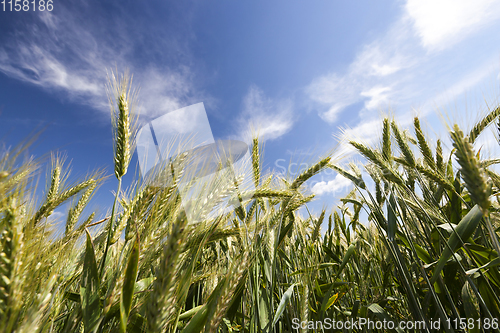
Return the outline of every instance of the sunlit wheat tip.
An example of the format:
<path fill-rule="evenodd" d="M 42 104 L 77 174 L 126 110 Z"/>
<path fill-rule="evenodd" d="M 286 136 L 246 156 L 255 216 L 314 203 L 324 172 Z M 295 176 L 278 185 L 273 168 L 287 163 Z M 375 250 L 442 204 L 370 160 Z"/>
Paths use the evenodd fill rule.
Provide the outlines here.
<path fill-rule="evenodd" d="M 455 154 L 457 161 L 461 167 L 461 172 L 463 179 L 472 199 L 485 211 L 489 208 L 490 204 L 489 200 L 489 196 L 491 192 L 491 184 L 488 180 L 483 170 L 480 166 L 478 162 L 471 143 L 469 139 L 464 137 L 463 133 L 456 124 L 451 134 L 453 145 L 456 150 Z"/>
<path fill-rule="evenodd" d="M 417 138 L 419 147 L 425 162 L 430 168 L 434 169 L 436 168 L 436 164 L 434 160 L 432 152 L 424 135 L 420 125 L 420 121 L 418 117 L 415 117 L 414 120 L 415 133 Z"/>

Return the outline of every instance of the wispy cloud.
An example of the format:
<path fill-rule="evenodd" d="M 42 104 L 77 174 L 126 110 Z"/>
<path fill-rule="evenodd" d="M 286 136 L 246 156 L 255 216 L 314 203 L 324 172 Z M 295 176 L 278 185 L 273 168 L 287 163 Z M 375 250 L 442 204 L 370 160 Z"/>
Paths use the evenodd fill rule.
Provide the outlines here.
<path fill-rule="evenodd" d="M 313 106 L 319 110 L 319 114 L 322 119 L 330 123 L 335 123 L 344 110 L 355 103 L 364 102 L 364 111 L 373 111 L 386 106 L 393 102 L 393 96 L 400 90 L 393 88 L 399 84 L 401 79 L 418 61 L 408 49 L 410 46 L 406 37 L 410 35 L 410 27 L 408 21 L 401 19 L 383 36 L 362 47 L 359 53 L 348 67 L 345 73 L 331 73 L 315 78 L 305 90 Z"/>
<path fill-rule="evenodd" d="M 319 196 L 326 194 L 332 194 L 334 195 L 344 191 L 352 186 L 352 182 L 338 173 L 333 180 L 327 181 L 321 181 L 317 183 L 312 186 L 311 191 L 315 194 Z"/>
<path fill-rule="evenodd" d="M 139 76 L 141 104 L 142 108 L 142 113 L 153 117 L 183 107 L 188 103 L 200 101 L 193 98 L 193 74 L 187 66 L 181 66 L 175 70 L 167 68 L 162 70 L 153 66 L 144 70 Z"/>
<path fill-rule="evenodd" d="M 381 105 L 388 102 L 388 97 L 392 87 L 380 86 L 374 86 L 368 90 L 360 92 L 360 96 L 368 98 L 369 99 L 365 102 L 365 106 L 368 110 L 372 110 Z"/>
<path fill-rule="evenodd" d="M 267 97 L 261 89 L 255 85 L 252 84 L 243 100 L 243 109 L 237 121 L 239 132 L 243 137 L 247 138 L 256 133 L 262 140 L 271 140 L 276 139 L 287 133 L 293 127 L 293 103 L 291 99 L 275 99 Z"/>
<path fill-rule="evenodd" d="M 337 119 L 338 115 L 348 106 L 354 103 L 358 100 L 359 90 L 358 84 L 355 80 L 354 76 L 350 73 L 343 77 L 333 73 L 315 79 L 306 89 L 310 99 L 322 109 L 319 113 L 321 118 L 330 123 L 334 123 Z"/>
<path fill-rule="evenodd" d="M 99 75 L 95 72 L 89 72 L 89 69 L 77 68 L 64 63 L 63 59 L 58 58 L 56 52 L 53 52 L 50 45 L 31 41 L 33 42 L 21 42 L 20 45 L 0 48 L 0 71 L 14 78 L 50 89 L 64 90 L 74 96 L 94 96 L 101 95 L 102 90 L 98 81 Z"/>
<path fill-rule="evenodd" d="M 125 18 L 118 16 L 114 17 L 95 15 L 79 15 L 81 10 L 66 8 L 62 2 L 58 8 L 58 15 L 43 11 L 26 26 L 22 25 L 0 48 L 0 71 L 13 78 L 34 84 L 68 98 L 91 106 L 96 109 L 108 112 L 105 85 L 107 81 L 107 71 L 129 69 L 134 75 L 134 82 L 140 86 L 140 102 L 142 115 L 153 116 L 185 106 L 189 102 L 196 101 L 193 75 L 190 69 L 190 59 L 185 47 L 178 43 L 171 43 L 167 49 L 163 42 L 153 43 L 146 43 L 143 38 L 136 38 L 142 33 L 147 36 L 146 32 L 134 31 L 124 25 Z M 181 54 L 180 59 L 162 62 L 152 62 L 150 58 L 152 54 L 157 58 L 159 53 L 166 60 L 172 60 L 170 54 Z M 140 31 L 140 24 L 135 28 Z"/>
<path fill-rule="evenodd" d="M 490 25 L 500 17 L 500 3 L 494 1 L 408 0 L 401 8 L 401 15 L 386 32 L 362 47 L 356 57 L 344 72 L 332 72 L 314 79 L 306 89 L 308 98 L 323 120 L 332 124 L 345 119 L 344 112 L 348 111 L 350 124 L 355 123 L 352 113 L 357 113 L 359 121 L 352 128 L 345 131 L 346 135 L 356 135 L 368 143 L 372 143 L 379 133 L 380 111 L 390 109 L 396 118 L 404 123 L 409 123 L 415 114 L 411 109 L 416 105 L 420 105 L 419 116 L 426 116 L 437 106 L 448 102 L 457 96 L 474 87 L 492 73 L 498 71 L 498 55 L 500 47 L 492 47 L 500 39 L 488 35 L 473 39 L 469 38 L 466 43 L 459 43 Z M 480 39 L 484 41 L 483 45 L 489 47 L 478 50 L 477 46 L 471 47 L 472 42 L 479 43 Z"/>

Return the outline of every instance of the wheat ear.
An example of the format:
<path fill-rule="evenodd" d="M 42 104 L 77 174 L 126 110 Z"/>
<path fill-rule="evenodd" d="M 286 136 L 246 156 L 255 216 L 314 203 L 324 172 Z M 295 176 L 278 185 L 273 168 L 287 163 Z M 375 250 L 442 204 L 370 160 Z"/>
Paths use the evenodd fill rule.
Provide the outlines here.
<path fill-rule="evenodd" d="M 416 164 L 415 158 L 412 151 L 407 142 L 409 140 L 403 134 L 400 130 L 396 123 L 393 121 L 391 125 L 399 147 L 406 161 L 409 165 L 410 167 L 414 168 Z"/>
<path fill-rule="evenodd" d="M 418 117 L 415 117 L 414 120 L 415 133 L 417 138 L 419 147 L 424 159 L 424 162 L 432 169 L 436 169 L 436 164 L 434 160 L 432 152 L 426 140 L 420 125 L 420 121 Z"/>
<path fill-rule="evenodd" d="M 490 205 L 489 198 L 491 191 L 491 184 L 488 180 L 476 157 L 471 143 L 469 139 L 464 137 L 463 133 L 455 123 L 452 133 L 451 131 L 451 137 L 453 141 L 453 145 L 456 150 L 455 154 L 457 161 L 461 167 L 461 173 L 467 188 L 473 201 L 479 205 L 483 210 L 483 213 L 487 211 Z"/>
<path fill-rule="evenodd" d="M 500 115 L 500 106 L 496 108 L 487 115 L 472 128 L 468 136 L 470 143 L 474 143 L 478 136 Z"/>
<path fill-rule="evenodd" d="M 137 123 L 137 117 L 133 111 L 135 100 L 136 92 L 131 90 L 132 78 L 126 73 L 118 77 L 112 73 L 109 80 L 108 93 L 111 109 L 111 116 L 114 145 L 114 168 L 115 176 L 119 179 L 126 174 L 131 157 L 132 139 L 136 129 Z"/>
<path fill-rule="evenodd" d="M 389 119 L 388 118 L 384 118 L 383 122 L 382 141 L 382 155 L 385 160 L 389 162 L 392 158 L 391 149 L 391 140 L 390 133 L 391 135 Z"/>
<path fill-rule="evenodd" d="M 19 309 L 19 304 L 22 304 L 22 300 L 20 300 L 15 290 L 16 269 L 19 264 L 20 252 L 23 245 L 23 240 L 22 235 L 16 214 L 17 210 L 15 199 L 9 198 L 9 202 L 7 207 L 4 211 L 0 211 L 3 217 L 0 221 L 0 227 L 3 229 L 0 240 L 0 326 L 5 327 L 11 318 L 12 313 Z"/>
<path fill-rule="evenodd" d="M 94 181 L 95 182 L 91 183 L 82 195 L 74 207 L 70 208 L 67 218 L 66 225 L 65 234 L 66 236 L 73 231 L 73 229 L 85 207 L 90 199 L 98 183 Z"/>
<path fill-rule="evenodd" d="M 257 189 L 259 185 L 260 181 L 260 162 L 259 147 L 259 143 L 258 138 L 254 138 L 253 140 L 252 151 L 252 163 L 254 180 L 255 188 Z"/>
<path fill-rule="evenodd" d="M 117 78 L 112 72 L 109 79 L 108 93 L 111 112 L 111 117 L 114 145 L 114 171 L 115 175 L 118 180 L 118 186 L 113 205 L 109 225 L 107 239 L 104 252 L 99 269 L 99 277 L 103 276 L 108 250 L 112 240 L 115 229 L 115 219 L 118 197 L 121 191 L 122 177 L 126 174 L 131 157 L 132 139 L 135 134 L 137 123 L 137 116 L 133 113 L 133 108 L 135 101 L 136 92 L 131 90 L 131 86 L 132 78 L 128 76 L 128 73 L 123 74 Z"/>
<path fill-rule="evenodd" d="M 156 270 L 156 278 L 153 284 L 153 288 L 147 306 L 147 319 L 148 327 L 150 332 L 163 332 L 175 309 L 173 305 L 175 302 L 175 286 L 176 288 L 175 278 L 177 271 L 181 249 L 183 228 L 186 222 L 186 216 L 178 218 L 177 222 L 172 224 L 172 230 L 163 249 L 163 253 L 160 259 L 160 263 Z"/>
<path fill-rule="evenodd" d="M 297 189 L 307 180 L 327 167 L 330 161 L 331 157 L 326 157 L 321 160 L 306 170 L 296 178 L 290 186 L 290 189 L 295 190 Z"/>

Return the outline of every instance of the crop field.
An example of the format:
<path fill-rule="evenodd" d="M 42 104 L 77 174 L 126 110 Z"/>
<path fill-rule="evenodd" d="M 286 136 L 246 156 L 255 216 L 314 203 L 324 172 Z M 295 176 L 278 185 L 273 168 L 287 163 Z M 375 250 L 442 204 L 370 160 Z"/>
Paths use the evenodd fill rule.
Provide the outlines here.
<path fill-rule="evenodd" d="M 250 147 L 252 173 L 244 176 L 252 180 L 255 191 L 241 192 L 237 175 L 234 182 L 216 187 L 213 200 L 198 205 L 204 219 L 191 223 L 187 219 L 178 188 L 178 176 L 187 161 L 179 160 L 173 173 L 173 163 L 163 170 L 170 176 L 150 181 L 137 180 L 130 188 L 122 188 L 122 179 L 129 169 L 137 127 L 130 81 L 123 75 L 110 83 L 114 149 L 114 174 L 106 179 L 117 184 L 116 196 L 108 217 L 99 220 L 85 209 L 106 176 L 99 170 L 79 182 L 70 184 L 68 166 L 55 154 L 43 198 L 34 195 L 41 164 L 24 157 L 27 145 L 4 151 L 0 157 L 0 332 L 250 332 L 405 332 L 500 332 L 500 246 L 498 234 L 500 226 L 500 175 L 493 169 L 500 159 L 482 157 L 488 154 L 473 145 L 476 140 L 488 126 L 500 128 L 500 107 L 493 108 L 467 132 L 453 124 L 449 130 L 453 151 L 445 153 L 441 140 L 432 145 L 417 117 L 410 128 L 403 128 L 390 118 L 381 119 L 383 129 L 379 144 L 371 146 L 354 140 L 348 142 L 364 160 L 363 167 L 325 156 L 295 178 L 291 179 L 262 171 L 262 149 L 256 137 Z M 302 213 L 313 197 L 303 186 L 310 178 L 327 169 L 332 169 L 354 183 L 353 191 L 316 215 Z M 62 231 L 50 222 L 54 210 L 69 202 L 70 206 Z M 205 215 L 222 202 L 233 203 L 232 209 Z"/>

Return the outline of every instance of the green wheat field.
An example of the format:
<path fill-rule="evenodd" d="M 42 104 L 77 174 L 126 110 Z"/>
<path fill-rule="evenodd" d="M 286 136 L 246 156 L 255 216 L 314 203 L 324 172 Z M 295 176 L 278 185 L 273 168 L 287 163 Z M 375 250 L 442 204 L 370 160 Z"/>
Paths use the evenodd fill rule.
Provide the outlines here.
<path fill-rule="evenodd" d="M 402 128 L 389 118 L 382 119 L 383 129 L 379 144 L 372 147 L 354 140 L 348 143 L 365 159 L 362 169 L 353 163 L 340 165 L 329 156 L 320 159 L 295 179 L 286 179 L 279 175 L 263 172 L 261 164 L 262 149 L 255 138 L 250 149 L 252 161 L 250 178 L 256 189 L 251 193 L 240 193 L 238 176 L 232 186 L 215 190 L 216 202 L 228 197 L 239 202 L 233 210 L 190 224 L 182 205 L 175 172 L 162 184 L 138 180 L 130 188 L 122 189 L 122 178 L 127 172 L 133 151 L 137 120 L 134 114 L 134 94 L 127 76 L 120 76 L 109 83 L 114 145 L 114 178 L 108 177 L 118 188 L 108 217 L 99 220 L 84 210 L 106 175 L 100 170 L 77 183 L 68 183 L 69 168 L 55 153 L 43 198 L 34 195 L 41 164 L 24 158 L 28 145 L 4 151 L 0 163 L 0 332 L 17 332 L 336 332 L 405 331 L 396 325 L 406 321 L 423 322 L 428 325 L 409 331 L 436 332 L 499 332 L 500 304 L 500 246 L 498 236 L 500 225 L 500 175 L 493 170 L 500 159 L 483 159 L 486 152 L 474 150 L 473 143 L 489 125 L 499 127 L 500 106 L 494 109 L 465 133 L 455 124 L 449 131 L 454 150 L 445 154 L 441 141 L 431 145 L 416 117 L 411 128 Z M 304 182 L 329 167 L 351 181 L 355 188 L 329 213 L 325 210 L 316 216 L 297 213 L 315 197 L 304 190 Z M 357 327 L 329 329 L 317 324 L 330 321 L 357 322 L 361 319 L 397 323 L 392 329 Z M 68 202 L 70 206 L 63 229 L 50 224 L 53 211 Z M 439 319 L 440 329 L 430 325 Z M 362 179 L 362 171 L 372 179 Z"/>

